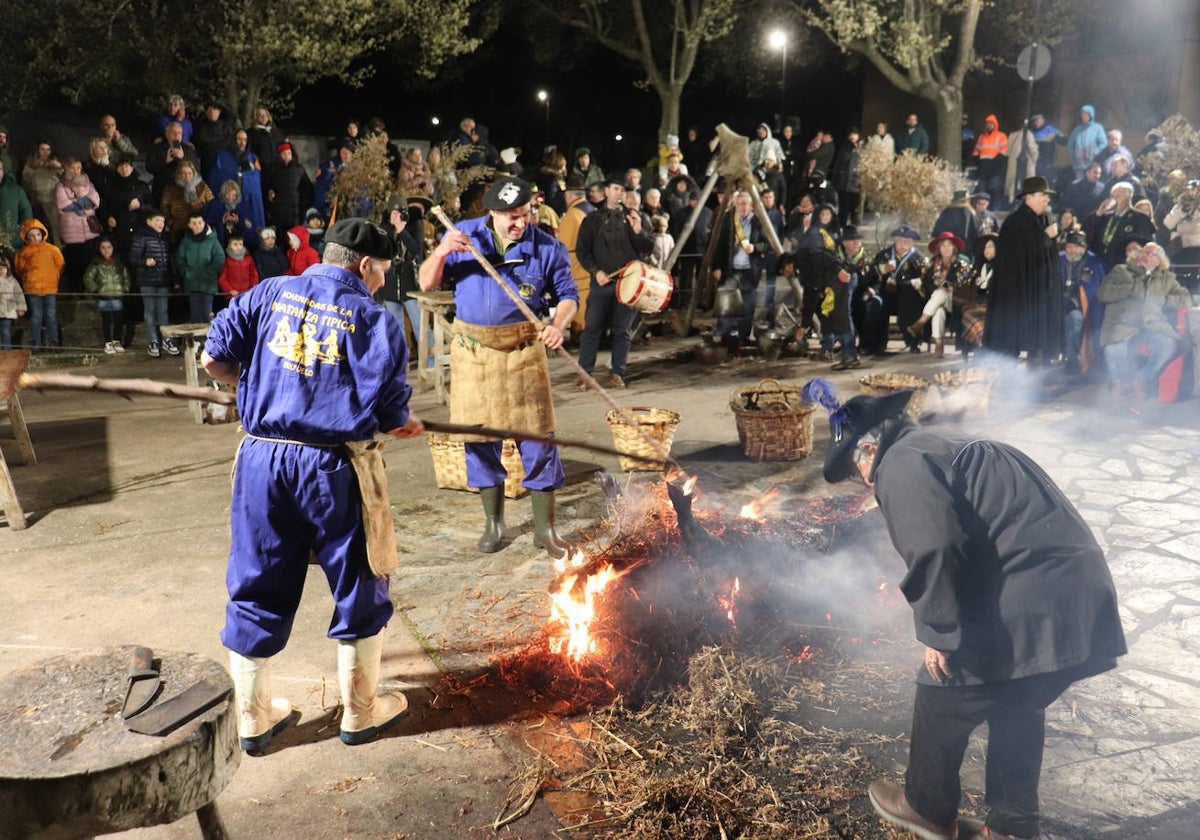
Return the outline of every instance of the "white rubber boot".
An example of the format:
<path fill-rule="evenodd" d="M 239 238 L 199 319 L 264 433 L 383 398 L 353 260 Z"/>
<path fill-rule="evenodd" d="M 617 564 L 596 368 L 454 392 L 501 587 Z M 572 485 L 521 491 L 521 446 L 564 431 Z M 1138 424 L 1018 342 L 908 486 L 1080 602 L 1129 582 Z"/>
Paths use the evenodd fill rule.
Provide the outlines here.
<path fill-rule="evenodd" d="M 340 735 L 342 742 L 349 745 L 365 744 L 380 732 L 396 723 L 407 714 L 408 702 L 403 694 L 377 694 L 382 648 L 382 637 L 377 635 L 372 637 L 338 643 L 338 664 L 340 688 L 344 707 Z"/>
<path fill-rule="evenodd" d="M 230 671 L 233 679 L 238 710 L 238 728 L 241 748 L 248 753 L 260 750 L 268 744 L 275 734 L 287 727 L 292 721 L 292 706 L 286 699 L 272 698 L 270 690 L 269 657 L 248 657 L 229 651 Z"/>

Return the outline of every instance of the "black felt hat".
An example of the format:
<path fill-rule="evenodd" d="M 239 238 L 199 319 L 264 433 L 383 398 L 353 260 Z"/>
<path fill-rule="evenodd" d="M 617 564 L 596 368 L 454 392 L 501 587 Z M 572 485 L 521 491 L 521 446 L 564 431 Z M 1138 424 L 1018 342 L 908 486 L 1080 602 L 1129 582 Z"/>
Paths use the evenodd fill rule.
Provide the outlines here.
<path fill-rule="evenodd" d="M 502 177 L 493 182 L 483 199 L 483 207 L 490 211 L 502 211 L 509 210 L 531 203 L 532 190 L 529 183 L 519 178 L 513 177 Z"/>
<path fill-rule="evenodd" d="M 1055 191 L 1050 186 L 1046 178 L 1042 176 L 1033 176 L 1023 180 L 1018 196 L 1021 196 L 1038 193 L 1044 193 L 1051 196 L 1055 195 Z"/>
<path fill-rule="evenodd" d="M 841 236 L 842 241 L 853 240 L 862 240 L 863 236 L 859 231 L 857 227 L 853 225 L 847 225 L 842 229 Z"/>
<path fill-rule="evenodd" d="M 395 247 L 393 239 L 379 226 L 360 218 L 338 220 L 325 234 L 325 242 L 341 245 L 353 251 L 373 258 L 391 260 L 395 255 Z"/>
<path fill-rule="evenodd" d="M 824 479 L 830 483 L 837 483 L 845 480 L 855 473 L 853 454 L 860 439 L 886 421 L 900 416 L 904 411 L 913 393 L 910 388 L 882 397 L 858 396 L 849 400 L 830 416 L 830 440 L 826 453 L 823 469 Z"/>

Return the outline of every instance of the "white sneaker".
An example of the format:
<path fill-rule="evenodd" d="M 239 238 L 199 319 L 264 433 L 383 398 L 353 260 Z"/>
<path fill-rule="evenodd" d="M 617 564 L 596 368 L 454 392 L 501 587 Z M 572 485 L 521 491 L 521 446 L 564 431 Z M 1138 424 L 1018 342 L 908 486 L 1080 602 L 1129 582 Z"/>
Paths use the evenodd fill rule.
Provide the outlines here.
<path fill-rule="evenodd" d="M 105 344 L 105 353 L 108 355 L 115 355 L 117 351 L 115 348 L 113 341 L 106 341 Z"/>
<path fill-rule="evenodd" d="M 171 356 L 176 356 L 180 355 L 180 349 L 174 339 L 169 337 L 165 337 L 162 342 L 163 349 Z"/>
<path fill-rule="evenodd" d="M 158 342 L 150 342 L 148 348 L 148 354 L 152 357 L 157 358 L 161 356 L 159 344 Z"/>
<path fill-rule="evenodd" d="M 116 354 L 122 354 L 126 352 L 126 349 L 123 344 L 119 341 L 113 341 L 113 349 Z"/>

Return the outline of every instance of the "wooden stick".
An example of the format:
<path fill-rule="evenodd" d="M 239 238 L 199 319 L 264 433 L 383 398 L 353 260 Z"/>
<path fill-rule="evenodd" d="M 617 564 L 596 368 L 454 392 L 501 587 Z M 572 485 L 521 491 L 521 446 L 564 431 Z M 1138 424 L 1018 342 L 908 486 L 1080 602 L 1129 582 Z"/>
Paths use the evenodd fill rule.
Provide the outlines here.
<path fill-rule="evenodd" d="M 477 435 L 500 440 L 507 439 L 546 443 L 561 447 L 578 448 L 598 453 L 637 459 L 643 461 L 651 460 L 643 453 L 630 453 L 611 447 L 585 440 L 554 435 L 545 435 L 522 430 L 494 428 L 468 424 L 460 424 L 437 421 L 422 420 L 426 431 L 454 434 L 464 434 Z"/>
<path fill-rule="evenodd" d="M 658 460 L 678 467 L 678 465 L 663 448 L 660 442 L 653 439 L 644 431 L 634 417 L 613 399 L 608 393 L 590 374 L 585 371 L 563 346 L 558 346 L 557 352 L 590 388 L 598 394 L 609 406 L 619 414 L 624 422 L 632 427 L 647 444 L 661 456 Z M 492 264 L 483 255 L 468 236 L 466 243 L 467 250 L 485 271 L 514 303 L 530 323 L 540 330 L 545 326 L 520 297 L 504 280 Z M 439 204 L 430 211 L 449 232 L 460 232 Z"/>
<path fill-rule="evenodd" d="M 38 374 L 22 373 L 18 379 L 18 388 L 25 390 L 83 390 L 110 393 L 129 398 L 137 395 L 199 400 L 224 405 L 236 405 L 236 394 L 204 387 L 181 385 L 149 379 L 102 379 L 97 377 L 60 373 L 46 373 Z"/>

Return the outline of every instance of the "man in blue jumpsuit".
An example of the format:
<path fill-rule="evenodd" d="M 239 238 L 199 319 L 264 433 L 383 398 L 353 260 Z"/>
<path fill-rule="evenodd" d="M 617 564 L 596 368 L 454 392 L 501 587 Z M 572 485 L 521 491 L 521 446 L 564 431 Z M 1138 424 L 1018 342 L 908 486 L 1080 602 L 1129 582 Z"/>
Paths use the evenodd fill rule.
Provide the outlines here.
<path fill-rule="evenodd" d="M 422 433 L 423 425 L 409 410 L 410 387 L 406 384 L 407 348 L 396 321 L 371 295 L 381 287 L 395 249 L 384 230 L 362 219 L 348 219 L 329 228 L 325 263 L 311 266 L 302 275 L 270 278 L 232 301 L 212 322 L 201 364 L 213 378 L 237 386 L 239 411 L 246 433 L 236 460 L 231 512 L 232 540 L 227 577 L 229 595 L 222 641 L 228 649 L 239 709 L 239 736 L 246 752 L 260 750 L 293 719 L 288 701 L 271 697 L 268 662 L 287 644 L 312 554 L 325 573 L 335 601 L 328 635 L 338 641 L 339 675 L 344 707 L 340 737 L 348 744 L 363 743 L 404 715 L 408 703 L 402 694 L 377 695 L 383 629 L 393 613 L 386 574 L 395 567 L 396 554 L 381 460 L 373 440 L 378 431 L 402 439 Z"/>
<path fill-rule="evenodd" d="M 447 234 L 420 267 L 418 281 L 424 291 L 451 284 L 457 309 L 451 346 L 451 422 L 517 429 L 548 435 L 555 433 L 555 420 L 546 350 L 560 348 L 580 300 L 565 246 L 531 222 L 531 186 L 516 177 L 502 177 L 493 183 L 482 201 L 489 214 L 462 223 Z M 556 446 L 524 440 L 518 444 L 525 473 L 524 486 L 530 490 L 534 521 L 534 544 L 559 559 L 567 554 L 567 547 L 554 530 L 554 491 L 563 485 L 565 477 Z M 498 551 L 504 543 L 504 481 L 507 473 L 501 462 L 501 445 L 498 441 L 466 437 L 465 447 L 468 484 L 479 488 L 487 522 L 477 546 L 483 554 Z M 469 241 L 536 316 L 543 319 L 551 305 L 556 306 L 552 323 L 535 326 L 468 251 Z"/>

